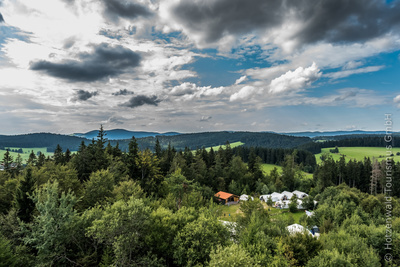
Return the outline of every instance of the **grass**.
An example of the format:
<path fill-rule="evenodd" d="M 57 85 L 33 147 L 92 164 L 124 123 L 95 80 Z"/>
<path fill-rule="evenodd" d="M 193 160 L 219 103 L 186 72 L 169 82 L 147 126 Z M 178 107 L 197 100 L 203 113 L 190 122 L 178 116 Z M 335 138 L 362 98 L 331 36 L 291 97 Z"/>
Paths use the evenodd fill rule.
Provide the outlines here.
<path fill-rule="evenodd" d="M 53 154 L 54 153 L 47 152 L 47 148 L 46 147 L 42 147 L 40 148 L 22 148 L 23 152 L 24 153 L 20 153 L 12 152 L 10 151 L 10 155 L 12 156 L 14 160 L 17 158 L 18 154 L 22 156 L 21 157 L 24 162 L 25 163 L 28 159 L 31 152 L 33 150 L 36 155 L 40 150 L 46 157 L 48 156 L 52 156 Z M 2 160 L 6 151 L 7 150 L 0 150 L 0 160 Z M 21 148 L 17 147 L 5 147 L 9 149 L 9 150 L 13 150 L 11 149 L 17 150 Z"/>
<path fill-rule="evenodd" d="M 230 147 L 233 148 L 243 145 L 244 145 L 244 143 L 239 141 L 238 142 L 230 143 Z M 214 146 L 212 147 L 213 149 L 214 151 L 218 151 L 221 146 L 224 150 L 226 147 L 226 145 L 217 145 L 219 146 Z M 205 148 L 207 152 L 209 152 L 211 148 L 211 147 L 206 147 L 208 148 Z"/>
<path fill-rule="evenodd" d="M 304 210 L 300 210 L 294 213 L 292 213 L 287 209 L 282 209 L 272 208 L 274 207 L 269 208 L 265 202 L 262 202 L 263 206 L 267 209 L 269 209 L 268 213 L 269 213 L 271 220 L 281 219 L 284 220 L 288 220 L 289 216 L 292 216 L 294 220 L 294 223 L 299 223 L 300 218 L 305 214 Z M 233 222 L 237 221 L 238 215 L 239 217 L 242 213 L 240 209 L 240 204 L 236 204 L 238 205 L 229 205 L 231 206 L 224 205 L 220 205 L 221 211 L 221 215 L 219 219 L 226 221 L 230 221 Z M 255 201 L 259 201 L 257 200 L 255 199 Z"/>
<path fill-rule="evenodd" d="M 386 156 L 386 147 L 339 147 L 339 153 L 331 153 L 330 150 L 334 148 L 323 148 L 321 153 L 315 155 L 317 163 L 319 164 L 323 161 L 320 158 L 322 154 L 327 153 L 332 156 L 334 160 L 339 160 L 343 154 L 345 156 L 346 162 L 353 160 L 361 161 L 364 160 L 364 157 L 367 157 L 379 159 L 383 160 Z M 393 159 L 395 161 L 400 161 L 400 156 L 396 156 L 396 152 L 400 152 L 400 148 L 392 148 L 392 153 L 394 154 Z"/>
<path fill-rule="evenodd" d="M 236 222 L 238 216 L 242 213 L 240 209 L 240 204 L 235 204 L 237 205 L 222 205 L 218 206 L 221 208 L 221 215 L 220 219 L 226 221 Z"/>

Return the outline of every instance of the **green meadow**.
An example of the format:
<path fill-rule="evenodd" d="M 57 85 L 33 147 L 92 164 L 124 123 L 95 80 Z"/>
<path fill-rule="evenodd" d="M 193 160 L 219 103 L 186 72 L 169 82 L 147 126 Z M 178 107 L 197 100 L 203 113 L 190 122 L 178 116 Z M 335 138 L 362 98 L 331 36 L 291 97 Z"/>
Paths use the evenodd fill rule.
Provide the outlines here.
<path fill-rule="evenodd" d="M 321 159 L 322 154 L 326 153 L 332 156 L 335 161 L 340 159 L 343 154 L 347 162 L 353 160 L 362 161 L 366 157 L 380 159 L 385 159 L 387 151 L 385 147 L 338 147 L 340 153 L 331 153 L 330 150 L 334 148 L 323 148 L 321 153 L 315 155 L 318 164 L 320 164 L 322 160 Z M 396 152 L 400 152 L 400 148 L 392 148 L 392 153 L 394 154 L 393 159 L 395 161 L 400 161 L 400 156 L 396 156 Z"/>
<path fill-rule="evenodd" d="M 221 146 L 223 150 L 224 149 L 226 148 L 226 145 L 217 145 L 219 146 L 207 147 L 205 149 L 208 153 L 211 149 L 211 147 L 214 151 L 218 151 Z M 243 145 L 245 143 L 243 143 L 239 141 L 238 142 L 230 143 L 230 147 L 233 148 Z M 197 152 L 195 151 L 197 150 L 192 150 L 193 153 Z"/>
<path fill-rule="evenodd" d="M 52 156 L 53 154 L 54 153 L 47 152 L 47 148 L 46 147 L 36 148 L 22 148 L 23 152 L 24 153 L 21 153 L 11 152 L 11 150 L 18 150 L 21 148 L 15 147 L 5 147 L 8 148 L 10 151 L 10 155 L 12 156 L 14 160 L 17 158 L 18 154 L 21 155 L 21 159 L 22 157 L 24 164 L 27 161 L 32 150 L 33 150 L 36 155 L 39 151 L 43 153 L 46 157 L 48 156 Z M 0 150 L 0 161 L 3 159 L 4 155 L 6 152 L 6 150 Z"/>
<path fill-rule="evenodd" d="M 287 209 L 279 209 L 267 206 L 266 203 L 262 202 L 264 207 L 267 209 L 270 216 L 271 220 L 278 220 L 276 219 L 288 220 L 290 216 L 291 217 L 292 217 L 294 221 L 293 223 L 299 223 L 301 217 L 305 214 L 304 210 L 300 210 L 294 213 L 292 213 Z M 242 213 L 240 209 L 240 204 L 236 204 L 238 205 L 231 205 L 229 206 L 225 205 L 221 205 L 219 206 L 221 213 L 220 218 L 221 220 L 235 222 L 239 216 L 241 216 Z M 254 201 L 260 201 L 258 200 L 254 199 L 256 200 Z"/>

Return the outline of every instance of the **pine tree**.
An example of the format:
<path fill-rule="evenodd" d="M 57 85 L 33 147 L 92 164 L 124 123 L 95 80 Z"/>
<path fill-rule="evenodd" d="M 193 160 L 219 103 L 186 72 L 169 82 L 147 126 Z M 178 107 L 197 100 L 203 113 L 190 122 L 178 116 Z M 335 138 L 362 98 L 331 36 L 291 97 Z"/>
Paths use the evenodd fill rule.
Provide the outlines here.
<path fill-rule="evenodd" d="M 156 155 L 158 159 L 161 159 L 162 154 L 162 150 L 158 137 L 156 139 L 154 151 L 155 151 L 155 155 Z"/>
<path fill-rule="evenodd" d="M 64 159 L 64 163 L 68 163 L 71 159 L 72 158 L 71 153 L 71 152 L 68 148 L 65 153 Z"/>
<path fill-rule="evenodd" d="M 13 158 L 10 154 L 9 149 L 7 149 L 6 153 L 4 155 L 3 160 L 4 170 L 10 173 L 11 173 L 12 164 L 13 162 Z"/>
<path fill-rule="evenodd" d="M 63 151 L 60 145 L 58 143 L 57 146 L 54 152 L 54 159 L 56 164 L 64 164 L 64 156 Z"/>
<path fill-rule="evenodd" d="M 34 186 L 35 182 L 32 176 L 32 171 L 31 167 L 27 167 L 24 179 L 20 183 L 15 195 L 15 204 L 17 211 L 17 216 L 23 221 L 27 223 L 31 221 L 33 212 L 35 207 L 35 205 L 31 197 L 34 190 Z"/>
<path fill-rule="evenodd" d="M 139 168 L 139 151 L 137 142 L 134 136 L 133 136 L 129 144 L 128 153 L 126 157 L 126 164 L 128 168 L 129 172 L 129 177 L 132 179 L 138 179 L 141 175 Z"/>
<path fill-rule="evenodd" d="M 28 162 L 28 165 L 36 165 L 37 161 L 37 157 L 33 150 L 32 150 L 29 156 L 28 160 L 27 164 Z"/>
<path fill-rule="evenodd" d="M 43 166 L 45 162 L 45 155 L 43 153 L 39 152 L 38 160 L 37 161 L 36 166 L 39 168 Z"/>

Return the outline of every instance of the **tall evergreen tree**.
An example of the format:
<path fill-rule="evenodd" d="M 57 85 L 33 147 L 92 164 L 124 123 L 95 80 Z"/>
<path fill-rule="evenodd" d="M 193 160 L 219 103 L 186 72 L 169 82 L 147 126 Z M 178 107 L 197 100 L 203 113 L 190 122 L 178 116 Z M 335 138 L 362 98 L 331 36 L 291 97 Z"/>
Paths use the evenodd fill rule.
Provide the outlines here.
<path fill-rule="evenodd" d="M 37 161 L 37 157 L 33 150 L 32 150 L 29 156 L 28 161 L 27 160 L 28 165 L 36 165 Z"/>
<path fill-rule="evenodd" d="M 64 164 L 64 156 L 62 148 L 58 143 L 54 152 L 54 159 L 56 164 Z"/>
<path fill-rule="evenodd" d="M 17 215 L 20 219 L 26 223 L 30 222 L 32 218 L 33 210 L 34 212 L 35 205 L 31 197 L 34 190 L 34 186 L 35 182 L 32 176 L 32 171 L 31 167 L 27 167 L 24 179 L 20 183 L 15 195 L 15 206 L 17 210 Z"/>
<path fill-rule="evenodd" d="M 4 170 L 10 173 L 11 173 L 12 166 L 13 162 L 13 158 L 10 154 L 9 149 L 7 149 L 5 155 L 4 153 L 3 160 Z"/>
<path fill-rule="evenodd" d="M 158 138 L 157 136 L 154 149 L 155 153 L 155 154 L 159 160 L 160 158 L 161 160 L 162 153 L 162 149 Z"/>
<path fill-rule="evenodd" d="M 129 143 L 128 153 L 126 156 L 126 164 L 128 168 L 129 172 L 129 177 L 132 179 L 138 179 L 141 175 L 139 167 L 139 151 L 138 144 L 134 135 Z"/>
<path fill-rule="evenodd" d="M 36 164 L 37 167 L 39 168 L 43 166 L 45 162 L 45 155 L 43 153 L 39 152 L 39 154 Z"/>

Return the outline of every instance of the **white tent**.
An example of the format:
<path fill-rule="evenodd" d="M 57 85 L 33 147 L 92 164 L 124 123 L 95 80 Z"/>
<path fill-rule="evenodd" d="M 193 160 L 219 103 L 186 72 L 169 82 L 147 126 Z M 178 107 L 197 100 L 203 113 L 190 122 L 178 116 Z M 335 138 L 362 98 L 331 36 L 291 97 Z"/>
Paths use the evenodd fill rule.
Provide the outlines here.
<path fill-rule="evenodd" d="M 281 208 L 284 209 L 288 209 L 291 202 L 290 200 L 282 200 L 275 202 L 275 207 Z M 304 209 L 302 205 L 302 201 L 301 200 L 297 200 L 297 208 L 300 209 Z"/>
<path fill-rule="evenodd" d="M 297 206 L 298 209 L 304 209 L 304 207 L 302 205 L 302 200 L 298 199 L 297 202 L 298 205 Z"/>
<path fill-rule="evenodd" d="M 289 207 L 290 201 L 286 200 L 282 201 L 283 200 L 278 200 L 280 201 L 275 202 L 275 207 L 284 209 L 288 209 Z"/>
<path fill-rule="evenodd" d="M 288 191 L 283 191 L 281 194 L 285 196 L 286 196 L 286 200 L 290 200 L 292 197 L 293 195 L 294 194 Z"/>
<path fill-rule="evenodd" d="M 244 194 L 242 195 L 241 195 L 239 199 L 241 200 L 239 201 L 248 201 L 249 200 L 249 196 L 245 194 Z M 253 196 L 252 198 L 251 196 L 251 200 L 254 200 Z"/>
<path fill-rule="evenodd" d="M 296 194 L 296 196 L 300 199 L 301 199 L 308 196 L 308 194 L 305 194 L 307 193 L 300 191 L 296 190 L 291 193 Z"/>
<path fill-rule="evenodd" d="M 267 202 L 268 198 L 272 196 L 269 194 L 266 195 L 261 195 L 260 198 L 261 201 Z"/>
<path fill-rule="evenodd" d="M 282 199 L 284 195 L 275 192 L 271 194 L 272 201 L 275 202 L 282 200 Z"/>
<path fill-rule="evenodd" d="M 290 225 L 286 227 L 290 234 L 303 233 L 305 232 L 311 235 L 312 235 L 312 233 L 304 227 L 302 225 L 298 224 L 294 224 Z"/>

